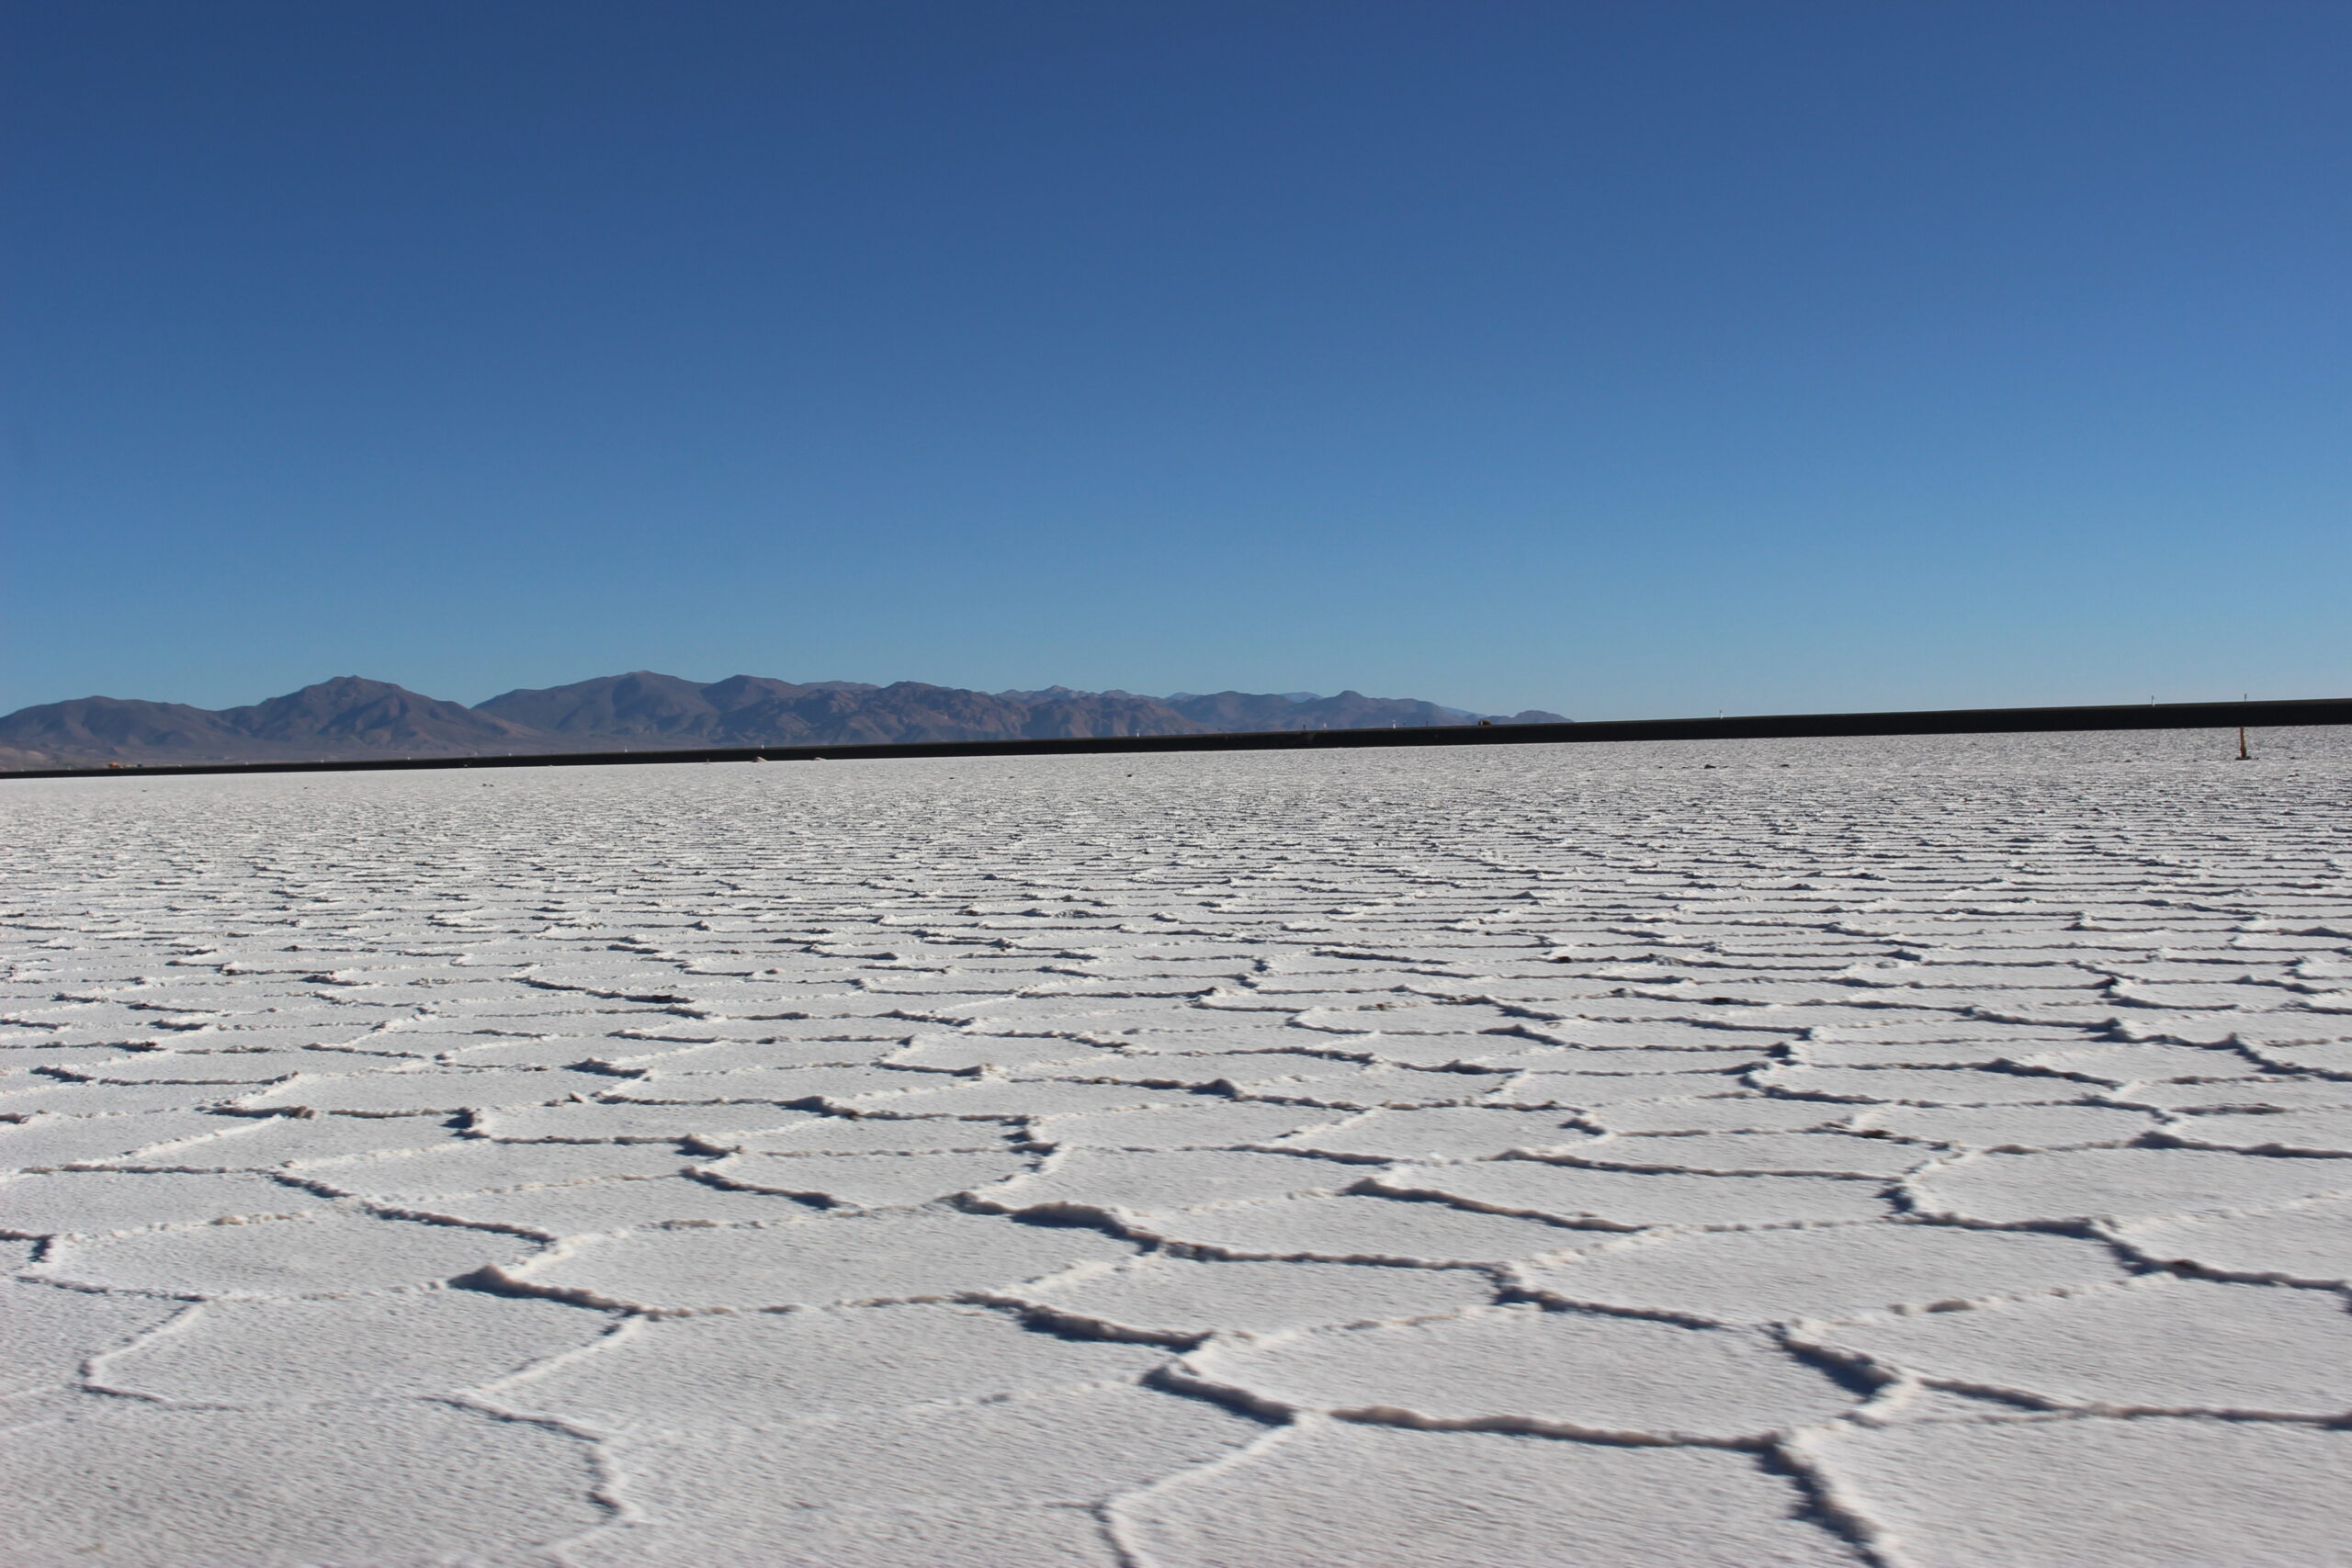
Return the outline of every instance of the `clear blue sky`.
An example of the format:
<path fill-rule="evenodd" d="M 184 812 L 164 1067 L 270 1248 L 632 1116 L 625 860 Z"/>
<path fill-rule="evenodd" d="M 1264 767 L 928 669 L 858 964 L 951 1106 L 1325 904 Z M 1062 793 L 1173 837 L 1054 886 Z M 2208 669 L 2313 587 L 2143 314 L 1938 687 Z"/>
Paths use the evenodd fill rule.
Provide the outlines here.
<path fill-rule="evenodd" d="M 1362 691 L 1585 717 L 2352 692 L 2352 6 L 2256 1 L 1080 0 L 9 0 L 5 615 L 0 708 L 97 693 L 228 705 L 353 671 L 466 700 L 629 669 L 1010 686 Z"/>

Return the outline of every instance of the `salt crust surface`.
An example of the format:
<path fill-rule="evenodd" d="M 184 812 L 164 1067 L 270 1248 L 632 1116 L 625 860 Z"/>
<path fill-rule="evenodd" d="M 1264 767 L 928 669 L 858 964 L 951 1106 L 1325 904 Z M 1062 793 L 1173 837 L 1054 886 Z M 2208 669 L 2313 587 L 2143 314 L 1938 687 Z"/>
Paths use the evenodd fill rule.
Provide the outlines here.
<path fill-rule="evenodd" d="M 2352 738 L 2315 729 L 2258 737 L 2254 764 L 2214 734 L 2103 735 L 13 783 L 0 789 L 0 1530 L 13 1563 L 263 1568 L 389 1565 L 1268 1568 L 1589 1564 L 2304 1564 L 2352 1556 L 2339 1503 L 2352 1471 Z"/>

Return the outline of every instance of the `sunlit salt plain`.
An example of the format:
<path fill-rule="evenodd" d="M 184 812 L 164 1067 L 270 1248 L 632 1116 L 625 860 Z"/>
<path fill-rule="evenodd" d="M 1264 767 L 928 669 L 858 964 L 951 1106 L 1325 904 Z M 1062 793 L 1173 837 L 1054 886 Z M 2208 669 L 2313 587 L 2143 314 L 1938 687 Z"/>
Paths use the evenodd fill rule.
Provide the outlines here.
<path fill-rule="evenodd" d="M 1 784 L 0 1117 L 2 1540 L 13 1564 L 933 1568 L 1505 1568 L 1531 1564 L 2300 1565 L 2351 1559 L 2352 735 L 2316 729 L 2258 734 L 2252 763 L 2214 733 L 655 767 Z"/>

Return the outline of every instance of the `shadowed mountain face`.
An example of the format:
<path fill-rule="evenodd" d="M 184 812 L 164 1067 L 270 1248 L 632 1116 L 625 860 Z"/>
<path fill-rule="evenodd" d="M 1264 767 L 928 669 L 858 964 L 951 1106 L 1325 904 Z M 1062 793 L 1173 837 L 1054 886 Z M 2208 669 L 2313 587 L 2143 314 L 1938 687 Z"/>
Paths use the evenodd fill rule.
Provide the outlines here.
<path fill-rule="evenodd" d="M 458 756 L 546 750 L 546 736 L 455 703 L 427 697 L 393 684 L 343 676 L 260 704 L 216 712 L 181 705 L 98 696 L 28 708 L 0 719 L 0 749 L 20 754 L 25 767 L 109 761 L 217 761 L 340 760 L 375 756 Z"/>
<path fill-rule="evenodd" d="M 305 748 L 321 742 L 390 751 L 445 748 L 483 751 L 523 749 L 542 739 L 530 728 L 451 702 L 427 697 L 393 684 L 342 676 L 250 706 L 224 710 L 218 716 L 225 726 L 257 741 Z"/>
<path fill-rule="evenodd" d="M 471 708 L 384 682 L 343 676 L 254 705 L 215 712 L 181 705 L 96 697 L 30 707 L 0 719 L 0 769 L 123 762 L 235 762 L 751 746 L 863 744 L 1456 724 L 1471 716 L 1418 700 L 1230 693 L 1158 699 L 1122 692 L 1087 693 L 1062 687 L 993 694 L 906 681 L 886 686 L 847 682 L 798 682 L 741 675 L 705 684 L 646 671 L 553 688 L 509 692 Z M 1558 716 L 1529 712 L 1517 722 L 1555 721 Z"/>
<path fill-rule="evenodd" d="M 0 720 L 0 740 L 9 751 L 31 759 L 22 765 L 39 765 L 39 761 L 58 758 L 113 759 L 167 755 L 206 760 L 228 756 L 251 741 L 224 722 L 221 714 L 187 705 L 95 696 L 23 709 Z"/>
<path fill-rule="evenodd" d="M 1000 694 L 906 682 L 880 687 L 850 682 L 797 683 L 739 675 L 707 686 L 643 671 L 552 689 L 509 693 L 484 702 L 478 711 L 591 746 L 725 746 L 873 743 L 1108 735 L 1201 733 L 1207 728 L 1151 699 L 1122 694 L 1086 694 L 1057 688 L 1046 693 Z"/>

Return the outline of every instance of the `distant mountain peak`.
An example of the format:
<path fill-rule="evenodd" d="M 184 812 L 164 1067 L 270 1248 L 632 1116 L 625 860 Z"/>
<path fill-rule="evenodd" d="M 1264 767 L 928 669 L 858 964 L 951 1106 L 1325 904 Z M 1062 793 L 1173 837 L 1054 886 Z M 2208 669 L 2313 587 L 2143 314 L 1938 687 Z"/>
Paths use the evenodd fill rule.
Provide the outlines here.
<path fill-rule="evenodd" d="M 1063 685 L 1055 686 L 1031 691 L 1008 690 L 995 694 L 998 697 L 1010 701 L 1027 704 L 1091 696 L 1098 694 L 1081 691 Z"/>

